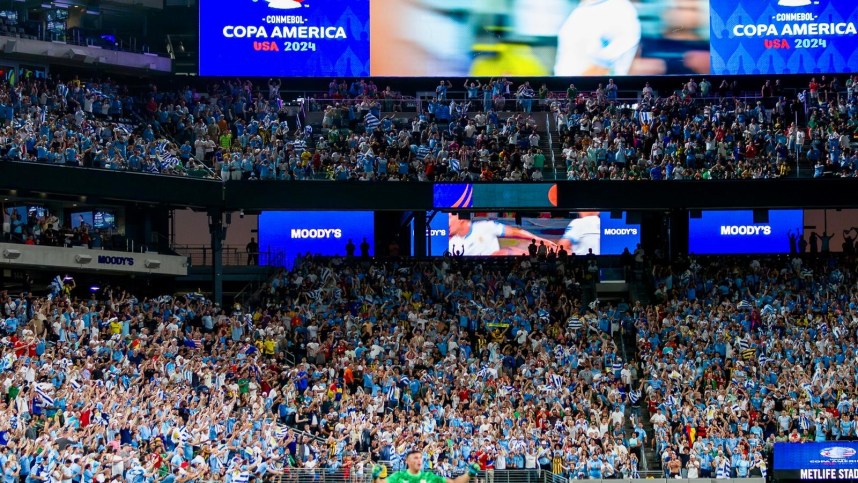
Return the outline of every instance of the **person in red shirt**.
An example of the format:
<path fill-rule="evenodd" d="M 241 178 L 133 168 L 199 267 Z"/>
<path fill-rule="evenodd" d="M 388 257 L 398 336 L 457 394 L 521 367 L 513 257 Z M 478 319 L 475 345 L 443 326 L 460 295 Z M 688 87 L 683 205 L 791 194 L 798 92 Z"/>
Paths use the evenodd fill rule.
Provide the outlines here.
<path fill-rule="evenodd" d="M 749 143 L 746 147 L 745 152 L 745 159 L 748 160 L 752 160 L 756 158 L 757 154 L 757 150 L 753 143 Z"/>
<path fill-rule="evenodd" d="M 808 87 L 810 95 L 811 100 L 816 100 L 818 97 L 818 91 L 820 86 L 819 82 L 818 84 L 815 77 L 811 79 L 811 80 Z"/>

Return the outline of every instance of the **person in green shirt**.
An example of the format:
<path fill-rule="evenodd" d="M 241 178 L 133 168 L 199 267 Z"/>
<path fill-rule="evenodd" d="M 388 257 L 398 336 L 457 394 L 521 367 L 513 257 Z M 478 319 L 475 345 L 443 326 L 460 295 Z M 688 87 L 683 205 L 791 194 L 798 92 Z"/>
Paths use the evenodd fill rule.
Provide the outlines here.
<path fill-rule="evenodd" d="M 573 85 L 575 84 L 570 84 L 569 88 L 567 88 L 567 99 L 572 100 L 574 101 L 578 96 L 578 89 Z"/>
<path fill-rule="evenodd" d="M 477 475 L 480 470 L 480 466 L 476 463 L 471 463 L 466 473 L 454 479 L 445 478 L 428 471 L 423 471 L 423 455 L 422 451 L 416 450 L 412 450 L 407 453 L 405 460 L 406 469 L 398 471 L 384 478 L 381 477 L 386 468 L 382 465 L 373 465 L 372 472 L 373 483 L 468 483 L 471 477 Z"/>

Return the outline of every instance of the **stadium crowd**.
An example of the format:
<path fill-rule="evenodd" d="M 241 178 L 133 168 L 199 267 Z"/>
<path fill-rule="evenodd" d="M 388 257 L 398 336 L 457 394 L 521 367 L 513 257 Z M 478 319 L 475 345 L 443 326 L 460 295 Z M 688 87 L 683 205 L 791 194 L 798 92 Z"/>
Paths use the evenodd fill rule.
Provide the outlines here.
<path fill-rule="evenodd" d="M 572 478 L 634 477 L 646 452 L 657 451 L 667 476 L 765 476 L 773 442 L 851 439 L 858 436 L 854 371 L 850 371 L 858 314 L 853 265 L 809 258 L 681 260 L 669 266 L 653 263 L 657 304 L 624 306 L 580 302 L 588 274 L 579 261 L 532 258 L 477 260 L 449 257 L 432 262 L 305 258 L 272 279 L 247 307 L 220 308 L 198 294 L 139 299 L 116 286 L 81 295 L 72 283 L 57 277 L 47 295 L 3 293 L 2 404 L 0 408 L 0 465 L 7 481 L 245 481 L 295 477 L 298 467 L 341 472 L 358 482 L 368 475 L 368 461 L 386 461 L 396 469 L 408 448 L 423 449 L 425 465 L 443 475 L 460 474 L 474 460 L 486 471 L 508 469 L 543 470 Z M 620 331 L 636 331 L 638 358 L 625 361 L 617 336 Z"/>
<path fill-rule="evenodd" d="M 541 180 L 544 172 L 569 179 L 703 179 L 783 177 L 793 173 L 797 157 L 812 166 L 813 175 L 853 176 L 858 158 L 851 144 L 858 128 L 858 117 L 853 76 L 842 85 L 838 79 L 821 79 L 788 90 L 769 81 L 750 97 L 725 80 L 717 89 L 705 79 L 690 79 L 673 92 L 657 94 L 647 83 L 634 100 L 618 98 L 619 86 L 612 80 L 589 93 L 570 85 L 565 93 L 550 92 L 544 84 L 536 90 L 526 81 L 517 86 L 505 79 L 465 80 L 463 93 L 452 93 L 453 84 L 441 81 L 430 99 L 407 99 L 389 88 L 381 89 L 371 81 L 334 82 L 316 98 L 284 103 L 281 82 L 271 79 L 266 86 L 239 80 L 217 81 L 202 92 L 190 87 L 166 92 L 153 85 L 137 88 L 106 81 L 23 79 L 0 88 L 0 119 L 7 128 L 0 138 L 0 155 L 7 160 L 237 180 L 262 179 L 300 180 L 309 179 L 410 181 L 417 180 Z M 550 152 L 545 123 L 537 121 L 536 109 L 554 112 L 552 130 L 557 130 L 556 153 Z M 307 122 L 307 109 L 321 112 L 321 126 Z"/>

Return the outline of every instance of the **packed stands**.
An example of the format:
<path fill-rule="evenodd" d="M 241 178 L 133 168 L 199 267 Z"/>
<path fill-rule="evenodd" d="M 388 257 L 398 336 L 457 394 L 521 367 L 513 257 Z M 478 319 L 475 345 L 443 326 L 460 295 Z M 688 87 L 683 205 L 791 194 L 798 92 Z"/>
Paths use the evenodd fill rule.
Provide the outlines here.
<path fill-rule="evenodd" d="M 6 470 L 25 475 L 102 481 L 172 475 L 184 480 L 213 481 L 272 478 L 302 468 L 363 474 L 369 461 L 386 461 L 395 469 L 407 448 L 422 447 L 427 465 L 442 475 L 460 474 L 474 460 L 485 469 L 543 470 L 572 478 L 636 477 L 644 463 L 670 477 L 766 476 L 773 442 L 850 439 L 856 436 L 854 376 L 848 368 L 855 318 L 854 274 L 850 263 L 810 258 L 749 259 L 683 259 L 670 266 L 651 264 L 656 290 L 652 304 L 616 305 L 587 300 L 586 287 L 593 282 L 582 261 L 533 258 L 464 259 L 450 256 L 432 262 L 306 257 L 290 271 L 281 271 L 244 307 L 217 307 L 198 294 L 140 299 L 115 286 L 84 297 L 58 276 L 47 295 L 4 293 L 3 404 L 0 434 Z M 622 334 L 635 334 L 636 343 L 626 344 Z"/>
<path fill-rule="evenodd" d="M 164 92 L 156 86 L 136 87 L 104 81 L 22 79 L 1 89 L 2 119 L 8 127 L 2 141 L 2 159 L 81 167 L 239 180 L 387 180 L 394 181 L 590 179 L 663 180 L 684 179 L 767 178 L 795 176 L 797 167 L 809 176 L 853 176 L 858 156 L 854 147 L 858 117 L 853 78 L 843 83 L 782 86 L 768 81 L 762 88 L 742 92 L 736 83 L 713 86 L 705 79 L 690 79 L 674 92 L 657 93 L 650 86 L 623 92 L 612 81 L 587 93 L 571 85 L 566 92 L 551 92 L 544 85 L 535 90 L 525 81 L 517 87 L 505 79 L 466 82 L 459 93 L 443 82 L 425 97 L 408 97 L 365 80 L 331 82 L 327 92 L 291 101 L 279 80 L 260 86 L 249 81 L 227 80 L 200 90 L 190 87 Z"/>

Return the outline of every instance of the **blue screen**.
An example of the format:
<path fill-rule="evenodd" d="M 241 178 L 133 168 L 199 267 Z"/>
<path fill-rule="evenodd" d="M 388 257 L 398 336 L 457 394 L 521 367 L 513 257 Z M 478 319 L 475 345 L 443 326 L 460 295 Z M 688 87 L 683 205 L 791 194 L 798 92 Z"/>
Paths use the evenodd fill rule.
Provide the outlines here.
<path fill-rule="evenodd" d="M 369 245 L 369 254 L 373 255 L 374 245 L 374 212 L 327 211 L 282 212 L 277 211 L 265 211 L 259 217 L 259 244 L 261 253 L 283 254 L 287 267 L 291 267 L 294 260 L 298 255 L 309 253 L 328 256 L 346 254 L 346 245 L 350 239 L 356 247 L 356 254 L 360 253 L 359 247 L 365 237 Z M 265 263 L 267 258 L 277 259 L 277 256 L 261 257 L 261 262 Z"/>
<path fill-rule="evenodd" d="M 71 224 L 72 228 L 77 228 L 84 224 L 92 229 L 94 220 L 93 212 L 73 212 L 71 215 Z"/>
<path fill-rule="evenodd" d="M 858 472 L 858 442 L 831 441 L 830 442 L 784 443 L 775 443 L 774 448 L 774 471 L 779 472 L 789 472 L 788 477 L 799 479 L 855 479 Z"/>
<path fill-rule="evenodd" d="M 93 223 L 94 228 L 99 229 L 111 229 L 115 228 L 115 216 L 113 213 L 109 212 L 98 211 L 93 214 Z"/>
<path fill-rule="evenodd" d="M 700 218 L 689 218 L 689 252 L 693 254 L 769 254 L 788 253 L 790 245 L 790 232 L 799 234 L 803 233 L 803 210 L 769 210 L 769 223 L 754 223 L 753 210 L 741 210 L 739 211 L 703 211 Z"/>
<path fill-rule="evenodd" d="M 640 224 L 627 224 L 626 219 L 627 214 L 623 212 L 621 217 L 616 219 L 612 218 L 610 212 L 600 212 L 600 219 L 601 227 L 600 250 L 602 255 L 615 255 L 623 253 L 624 249 L 628 248 L 630 252 L 634 252 L 635 248 L 640 241 Z"/>
<path fill-rule="evenodd" d="M 332 1 L 327 0 L 200 0 L 199 75 L 220 76 L 305 76 L 309 77 L 342 76 L 356 77 L 369 75 L 370 48 L 369 41 L 369 0 Z"/>
<path fill-rule="evenodd" d="M 443 256 L 448 247 L 448 222 L 449 216 L 447 213 L 437 212 L 429 223 L 427 230 L 427 254 L 430 256 Z M 415 240 L 414 235 L 414 222 L 411 223 L 412 237 L 412 256 L 415 252 L 414 247 Z"/>
<path fill-rule="evenodd" d="M 712 0 L 710 29 L 711 55 L 711 73 L 718 75 L 749 74 L 784 74 L 851 73 L 858 64 L 858 3 L 853 0 L 760 0 L 749 2 L 730 0 Z"/>

